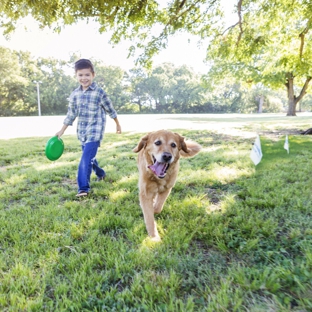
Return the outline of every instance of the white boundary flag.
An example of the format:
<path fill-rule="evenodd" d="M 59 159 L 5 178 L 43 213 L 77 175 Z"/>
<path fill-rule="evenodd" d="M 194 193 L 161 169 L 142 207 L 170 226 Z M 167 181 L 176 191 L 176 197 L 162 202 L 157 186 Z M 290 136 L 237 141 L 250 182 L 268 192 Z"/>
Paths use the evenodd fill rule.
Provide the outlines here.
<path fill-rule="evenodd" d="M 257 165 L 261 161 L 263 154 L 262 154 L 260 138 L 258 134 L 256 138 L 256 139 L 253 145 L 250 155 L 250 157 L 254 164 Z"/>
<path fill-rule="evenodd" d="M 287 150 L 287 151 L 289 155 L 289 147 L 288 136 L 287 134 L 285 138 L 284 149 Z"/>

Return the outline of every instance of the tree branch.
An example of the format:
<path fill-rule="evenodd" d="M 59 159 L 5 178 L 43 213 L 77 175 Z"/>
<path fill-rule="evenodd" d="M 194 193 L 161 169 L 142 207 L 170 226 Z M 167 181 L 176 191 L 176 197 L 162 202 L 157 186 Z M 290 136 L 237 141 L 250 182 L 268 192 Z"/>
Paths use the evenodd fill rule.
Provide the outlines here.
<path fill-rule="evenodd" d="M 180 17 L 184 15 L 194 7 L 196 6 L 196 4 L 200 3 L 200 0 L 196 1 L 193 3 L 183 11 L 180 13 L 180 12 L 185 4 L 186 0 L 183 0 L 178 7 L 175 13 L 175 15 L 171 16 L 169 20 L 165 26 L 164 29 L 165 29 L 169 26 L 173 24 L 173 21 L 175 21 L 179 19 Z M 179 12 L 180 14 L 178 14 Z"/>
<path fill-rule="evenodd" d="M 310 28 L 309 26 L 310 22 L 310 21 L 309 19 L 307 27 L 302 31 L 299 35 L 301 42 L 299 52 L 300 59 L 302 58 L 304 45 L 305 36 L 308 32 Z"/>
<path fill-rule="evenodd" d="M 227 31 L 228 33 L 228 29 L 229 30 L 236 27 L 238 24 L 238 22 L 236 23 L 235 24 L 230 26 L 224 30 L 221 34 L 223 36 Z"/>
<path fill-rule="evenodd" d="M 181 9 L 184 5 L 186 1 L 187 0 L 184 0 L 180 3 L 179 8 Z"/>
<path fill-rule="evenodd" d="M 296 103 L 300 101 L 306 93 L 306 91 L 308 87 L 310 80 L 311 82 L 312 77 L 307 77 L 307 78 L 303 87 L 301 90 L 301 91 L 298 97 L 297 96 L 295 100 L 296 102 Z"/>
<path fill-rule="evenodd" d="M 237 8 L 238 18 L 239 19 L 237 25 L 238 23 L 240 31 L 238 36 L 236 45 L 238 45 L 241 39 L 242 35 L 244 31 L 243 32 L 242 21 L 242 4 L 243 0 L 239 0 L 237 4 Z"/>

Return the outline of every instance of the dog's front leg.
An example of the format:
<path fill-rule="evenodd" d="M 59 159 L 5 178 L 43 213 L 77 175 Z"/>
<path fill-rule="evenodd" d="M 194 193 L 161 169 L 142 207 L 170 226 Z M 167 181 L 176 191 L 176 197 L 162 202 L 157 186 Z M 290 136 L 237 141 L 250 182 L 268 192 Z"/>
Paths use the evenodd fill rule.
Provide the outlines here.
<path fill-rule="evenodd" d="M 158 233 L 156 221 L 155 223 L 154 215 L 153 200 L 153 199 L 144 195 L 140 195 L 140 204 L 143 212 L 144 218 L 145 223 L 148 234 L 152 239 L 154 241 L 160 241 L 160 237 Z"/>
<path fill-rule="evenodd" d="M 165 202 L 171 191 L 171 189 L 168 189 L 163 192 L 158 194 L 155 200 L 154 205 L 154 213 L 156 214 L 161 213 L 162 210 Z"/>

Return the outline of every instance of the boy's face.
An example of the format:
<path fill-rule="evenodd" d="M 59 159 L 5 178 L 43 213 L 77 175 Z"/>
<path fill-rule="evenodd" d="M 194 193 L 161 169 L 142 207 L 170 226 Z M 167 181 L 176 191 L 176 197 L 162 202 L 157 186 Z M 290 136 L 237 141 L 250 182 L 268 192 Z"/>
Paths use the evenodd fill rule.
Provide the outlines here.
<path fill-rule="evenodd" d="M 92 72 L 90 68 L 85 68 L 87 69 L 81 69 L 76 71 L 76 77 L 78 81 L 82 87 L 83 90 L 87 90 L 88 88 L 92 83 L 95 76 L 95 73 Z"/>

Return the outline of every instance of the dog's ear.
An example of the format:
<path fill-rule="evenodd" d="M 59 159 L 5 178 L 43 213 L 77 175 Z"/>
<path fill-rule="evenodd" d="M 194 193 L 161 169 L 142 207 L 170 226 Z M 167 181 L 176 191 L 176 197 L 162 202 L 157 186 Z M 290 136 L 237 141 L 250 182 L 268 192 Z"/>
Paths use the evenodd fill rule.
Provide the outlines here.
<path fill-rule="evenodd" d="M 186 144 L 184 138 L 185 140 L 185 138 L 178 134 L 181 148 L 181 150 L 185 152 L 185 153 L 189 153 L 189 151 Z"/>
<path fill-rule="evenodd" d="M 185 141 L 183 137 L 176 133 L 175 133 L 179 138 L 181 148 L 180 153 L 181 156 L 184 157 L 192 157 L 196 155 L 201 149 L 201 145 L 198 144 L 198 143 L 191 141 Z"/>
<path fill-rule="evenodd" d="M 199 153 L 199 152 L 201 149 L 202 148 L 201 145 L 193 141 L 186 141 L 185 144 L 187 148 L 187 152 L 185 153 L 183 149 L 180 151 L 180 155 L 183 157 L 192 157 Z"/>
<path fill-rule="evenodd" d="M 176 133 L 173 133 L 178 137 L 178 140 L 180 145 L 180 149 L 186 153 L 188 153 L 187 145 L 186 144 L 184 140 L 184 136 L 183 138 L 180 134 Z"/>
<path fill-rule="evenodd" d="M 141 138 L 140 142 L 138 144 L 132 151 L 136 153 L 138 152 L 146 146 L 148 139 L 149 135 L 148 134 L 146 135 L 145 136 Z"/>

